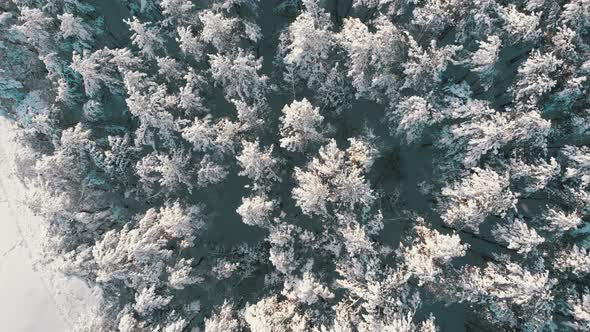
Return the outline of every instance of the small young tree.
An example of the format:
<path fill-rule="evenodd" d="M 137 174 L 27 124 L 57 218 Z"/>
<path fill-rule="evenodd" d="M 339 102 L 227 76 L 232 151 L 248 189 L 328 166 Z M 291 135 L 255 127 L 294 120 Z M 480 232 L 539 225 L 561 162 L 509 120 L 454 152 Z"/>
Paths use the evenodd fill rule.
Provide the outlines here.
<path fill-rule="evenodd" d="M 230 101 L 235 105 L 237 112 L 237 116 L 243 130 L 255 130 L 260 129 L 264 125 L 265 121 L 264 117 L 265 105 L 258 103 L 253 105 L 249 105 L 241 100 L 233 99 Z"/>
<path fill-rule="evenodd" d="M 565 146 L 560 152 L 567 166 L 565 170 L 564 178 L 574 181 L 585 187 L 590 183 L 590 148 L 585 146 L 580 147 L 572 146 Z"/>
<path fill-rule="evenodd" d="M 558 234 L 562 234 L 572 229 L 575 229 L 583 223 L 582 219 L 578 212 L 568 213 L 563 211 L 550 208 L 546 213 L 544 217 L 547 223 L 546 229 Z"/>
<path fill-rule="evenodd" d="M 199 152 L 208 151 L 215 149 L 215 141 L 217 134 L 214 126 L 211 120 L 211 116 L 206 116 L 201 119 L 196 116 L 194 120 L 191 125 L 186 127 L 182 129 L 182 137 L 187 141 L 192 144 L 192 149 Z"/>
<path fill-rule="evenodd" d="M 552 290 L 556 280 L 550 277 L 548 271 L 532 272 L 515 263 L 509 262 L 505 264 L 498 264 L 490 263 L 483 269 L 470 268 L 462 273 L 460 285 L 464 290 L 457 294 L 466 301 L 476 304 L 488 313 L 491 321 L 507 327 L 518 325 L 533 329 L 539 329 L 546 328 L 551 322 L 554 304 Z"/>
<path fill-rule="evenodd" d="M 193 285 L 200 281 L 199 278 L 194 276 L 192 267 L 193 259 L 188 259 L 182 258 L 173 266 L 169 266 L 166 271 L 169 274 L 167 283 L 171 288 L 176 289 L 183 289 L 188 286 Z"/>
<path fill-rule="evenodd" d="M 326 203 L 333 203 L 335 209 L 353 209 L 359 207 L 368 207 L 376 197 L 365 178 L 363 173 L 368 170 L 367 165 L 371 165 L 371 160 L 375 156 L 370 153 L 374 151 L 369 144 L 364 143 L 366 147 L 365 152 L 370 152 L 363 155 L 357 154 L 360 141 L 353 141 L 353 146 L 344 152 L 338 148 L 334 139 L 319 149 L 319 158 L 313 158 L 309 163 L 305 171 L 296 166 L 294 176 L 298 184 L 293 190 L 293 198 L 305 214 L 312 215 L 324 215 L 328 212 Z"/>
<path fill-rule="evenodd" d="M 405 78 L 402 88 L 408 88 L 423 93 L 427 93 L 442 80 L 442 74 L 450 63 L 453 63 L 456 55 L 462 48 L 461 46 L 449 45 L 439 48 L 437 45 L 436 40 L 432 40 L 429 49 L 425 50 L 415 41 L 411 35 L 407 34 L 409 46 L 408 55 L 408 60 L 402 65 Z"/>
<path fill-rule="evenodd" d="M 497 239 L 508 244 L 508 249 L 513 249 L 518 251 L 518 253 L 525 254 L 530 252 L 536 248 L 536 247 L 545 242 L 544 238 L 538 235 L 534 229 L 528 227 L 526 223 L 519 219 L 515 219 L 513 222 L 507 225 L 501 225 L 496 228 L 493 233 Z"/>
<path fill-rule="evenodd" d="M 183 109 L 188 113 L 196 111 L 201 112 L 206 111 L 206 109 L 203 105 L 202 99 L 200 95 L 201 89 L 200 85 L 204 83 L 204 79 L 200 76 L 195 73 L 192 69 L 189 69 L 188 73 L 183 77 L 186 82 L 184 86 L 180 87 L 178 97 L 179 106 Z"/>
<path fill-rule="evenodd" d="M 224 88 L 225 94 L 227 99 L 238 98 L 243 101 L 250 102 L 264 100 L 266 93 L 270 87 L 268 82 L 269 78 L 265 75 L 260 75 L 259 72 L 262 66 L 262 58 L 255 59 L 254 55 L 243 50 L 239 49 L 235 54 L 227 55 L 210 55 L 210 59 L 211 73 L 214 80 Z"/>
<path fill-rule="evenodd" d="M 160 2 L 160 6 L 162 9 L 162 14 L 168 18 L 163 21 L 163 25 L 184 24 L 188 24 L 192 23 L 195 18 L 194 13 L 194 4 L 189 0 L 163 0 Z"/>
<path fill-rule="evenodd" d="M 419 280 L 419 284 L 434 281 L 436 276 L 442 272 L 444 265 L 449 263 L 453 258 L 464 256 L 469 245 L 461 243 L 459 236 L 455 234 L 451 235 L 447 235 L 441 234 L 435 230 L 431 230 L 424 226 L 423 221 L 414 227 L 414 232 L 417 237 L 413 241 L 409 247 L 402 246 L 401 250 L 404 263 L 409 272 Z"/>
<path fill-rule="evenodd" d="M 325 286 L 320 283 L 313 274 L 309 272 L 305 272 L 302 278 L 295 278 L 291 277 L 285 280 L 282 294 L 286 296 L 289 300 L 296 301 L 308 305 L 312 305 L 321 299 L 328 300 L 334 298 L 334 294 Z"/>
<path fill-rule="evenodd" d="M 176 81 L 183 77 L 183 70 L 181 65 L 176 59 L 169 57 L 157 57 L 156 59 L 158 67 L 158 74 L 162 76 L 165 80 L 169 82 Z"/>
<path fill-rule="evenodd" d="M 465 228 L 478 233 L 479 226 L 489 215 L 504 216 L 508 210 L 514 208 L 517 201 L 517 195 L 511 192 L 509 188 L 510 183 L 507 175 L 501 175 L 490 169 L 473 168 L 473 173 L 462 180 L 458 182 L 453 183 L 442 189 L 441 196 L 441 217 L 446 224 L 458 229 Z"/>
<path fill-rule="evenodd" d="M 82 18 L 73 15 L 69 13 L 65 13 L 57 16 L 60 21 L 60 30 L 64 39 L 74 38 L 74 50 L 80 51 L 83 49 L 89 49 L 92 42 L 94 38 L 93 34 L 94 32 L 90 25 L 84 22 Z"/>
<path fill-rule="evenodd" d="M 160 185 L 163 192 L 175 192 L 185 187 L 190 193 L 194 187 L 192 169 L 189 165 L 190 160 L 190 156 L 179 150 L 170 155 L 164 154 L 152 154 L 148 155 L 138 162 L 136 166 L 136 170 L 141 182 L 144 183 L 147 192 L 152 192 L 156 183 Z"/>
<path fill-rule="evenodd" d="M 242 199 L 242 203 L 236 211 L 241 217 L 243 222 L 248 225 L 255 226 L 263 226 L 269 223 L 271 215 L 275 207 L 275 202 L 264 195 L 258 195 Z"/>
<path fill-rule="evenodd" d="M 541 17 L 541 13 L 537 13 L 533 12 L 529 15 L 518 11 L 515 5 L 509 5 L 506 7 L 501 7 L 499 11 L 500 16 L 504 22 L 503 28 L 512 42 L 516 43 L 521 42 L 533 41 L 540 36 L 539 26 Z"/>
<path fill-rule="evenodd" d="M 531 194 L 544 189 L 552 179 L 554 179 L 559 173 L 561 168 L 555 159 L 551 157 L 549 163 L 544 160 L 539 160 L 532 164 L 528 164 L 520 160 L 514 160 L 511 162 L 510 169 L 511 177 L 514 182 L 523 185 L 520 187 L 522 194 Z"/>
<path fill-rule="evenodd" d="M 237 317 L 232 304 L 226 300 L 225 300 L 223 304 L 217 309 L 211 317 L 205 319 L 205 332 L 220 332 L 218 331 L 236 332 L 240 330 L 242 325 L 241 320 Z"/>
<path fill-rule="evenodd" d="M 357 96 L 363 96 L 380 101 L 384 98 L 388 98 L 393 101 L 397 100 L 400 85 L 399 68 L 405 58 L 406 48 L 406 37 L 398 27 L 384 17 L 380 17 L 375 23 L 376 33 L 371 33 L 368 27 L 356 18 L 345 18 L 342 31 L 337 36 L 339 44 L 345 49 L 349 57 L 348 66 L 348 77 L 352 79 L 352 83 L 357 92 Z"/>
<path fill-rule="evenodd" d="M 283 63 L 294 72 L 297 77 L 307 81 L 308 87 L 317 87 L 326 76 L 329 71 L 328 58 L 335 41 L 331 30 L 332 24 L 329 14 L 324 11 L 319 5 L 317 0 L 303 0 L 303 5 L 305 9 L 280 37 L 281 43 L 280 47 Z"/>
<path fill-rule="evenodd" d="M 206 43 L 210 43 L 214 47 L 220 52 L 227 52 L 235 48 L 239 40 L 236 34 L 236 28 L 239 20 L 235 18 L 227 18 L 220 12 L 215 12 L 208 10 L 204 10 L 199 13 L 199 19 L 203 27 L 199 36 L 202 41 Z"/>
<path fill-rule="evenodd" d="M 518 69 L 518 79 L 515 90 L 517 100 L 526 102 L 530 99 L 535 101 L 553 88 L 558 83 L 555 79 L 555 73 L 563 63 L 563 61 L 558 59 L 552 54 L 541 54 L 538 50 L 533 52 L 532 56 L 522 65 Z"/>
<path fill-rule="evenodd" d="M 22 23 L 14 28 L 25 37 L 28 42 L 36 47 L 43 52 L 43 55 L 52 49 L 51 45 L 55 42 L 50 39 L 52 29 L 51 29 L 54 19 L 48 16 L 41 10 L 37 8 L 23 7 L 20 10 L 19 21 Z"/>
<path fill-rule="evenodd" d="M 199 164 L 199 168 L 197 174 L 198 186 L 205 187 L 211 184 L 217 184 L 223 181 L 227 176 L 229 172 L 226 169 L 226 168 L 217 162 L 213 161 L 212 155 L 205 155 L 202 159 Z"/>
<path fill-rule="evenodd" d="M 89 51 L 85 50 L 83 54 L 73 53 L 71 67 L 75 71 L 81 75 L 84 81 L 84 86 L 86 94 L 90 96 L 96 95 L 101 87 L 104 86 L 108 88 L 113 92 L 117 92 L 121 87 L 120 76 L 116 69 L 111 64 L 113 52 L 105 48 L 91 53 Z"/>
<path fill-rule="evenodd" d="M 164 43 L 160 35 L 160 30 L 156 27 L 150 26 L 150 22 L 141 23 L 136 17 L 124 21 L 130 28 L 133 32 L 132 39 L 133 44 L 137 46 L 142 54 L 152 59 L 156 58 L 157 52 L 164 48 Z"/>
<path fill-rule="evenodd" d="M 185 54 L 190 56 L 197 61 L 201 59 L 204 51 L 205 44 L 198 37 L 194 35 L 190 26 L 186 27 L 179 26 L 181 27 L 177 27 L 177 32 L 178 36 L 176 39 L 182 52 Z"/>
<path fill-rule="evenodd" d="M 282 108 L 283 116 L 280 118 L 281 122 L 281 126 L 280 130 L 282 138 L 280 140 L 280 146 L 292 152 L 303 152 L 308 145 L 321 142 L 324 138 L 322 125 L 323 117 L 320 113 L 318 107 L 314 108 L 308 100 L 304 98 L 300 101 L 294 101 L 289 105 Z"/>
<path fill-rule="evenodd" d="M 239 175 L 247 176 L 257 184 L 263 185 L 265 183 L 269 182 L 280 181 L 280 178 L 277 173 L 280 161 L 275 157 L 272 156 L 274 146 L 267 147 L 266 149 L 261 149 L 260 144 L 258 140 L 251 142 L 243 140 L 242 145 L 243 148 L 240 154 L 236 158 L 239 165 L 242 169 L 239 173 Z"/>
<path fill-rule="evenodd" d="M 590 14 L 588 10 L 588 3 L 584 0 L 573 0 L 563 5 L 563 10 L 560 15 L 560 20 L 568 24 L 577 31 L 581 32 L 587 30 L 588 25 L 590 21 Z"/>
<path fill-rule="evenodd" d="M 395 107 L 390 110 L 388 114 L 389 121 L 391 122 L 391 131 L 404 138 L 409 143 L 413 143 L 422 136 L 424 129 L 438 121 L 441 117 L 427 100 L 418 96 L 411 96 L 411 97 L 404 99 Z M 397 128 L 393 127 L 397 122 Z"/>
<path fill-rule="evenodd" d="M 299 187 L 293 190 L 293 196 L 303 213 L 310 215 L 314 214 L 319 215 L 324 215 L 327 213 L 327 209 L 326 205 L 330 197 L 330 193 L 328 185 L 324 183 L 321 177 L 315 174 L 309 172 L 305 172 L 297 168 L 295 170 L 295 177 L 298 182 Z"/>
<path fill-rule="evenodd" d="M 306 325 L 306 317 L 303 317 L 296 312 L 297 307 L 295 302 L 286 300 L 281 302 L 277 295 L 265 298 L 252 305 L 248 304 L 244 312 L 244 320 L 251 331 L 278 331 L 280 330 L 303 331 Z"/>
<path fill-rule="evenodd" d="M 502 45 L 500 38 L 497 36 L 489 36 L 487 41 L 479 41 L 479 49 L 471 55 L 470 63 L 473 71 L 479 74 L 482 85 L 486 90 L 490 88 L 492 83 L 495 72 L 494 68 L 498 60 L 500 49 Z"/>
<path fill-rule="evenodd" d="M 571 248 L 560 251 L 557 255 L 554 262 L 554 266 L 556 270 L 567 273 L 571 273 L 578 278 L 582 278 L 590 273 L 590 254 L 587 249 L 579 247 L 574 244 Z"/>
<path fill-rule="evenodd" d="M 166 86 L 149 80 L 140 81 L 146 77 L 146 74 L 132 72 L 125 75 L 125 82 L 128 92 L 128 96 L 126 100 L 130 113 L 134 116 L 138 118 L 140 124 L 135 133 L 136 137 L 135 141 L 137 146 L 146 145 L 151 145 L 153 149 L 157 151 L 157 146 L 156 135 L 161 140 L 161 144 L 173 149 L 176 148 L 175 140 L 177 136 L 178 127 L 170 110 L 176 106 L 178 101 L 176 96 L 168 94 L 168 90 Z"/>
<path fill-rule="evenodd" d="M 576 331 L 582 331 L 587 330 L 590 326 L 590 293 L 586 287 L 581 295 L 577 291 L 573 291 L 567 300 L 567 306 L 566 313 L 571 315 L 573 319 L 565 323 L 566 327 L 574 329 Z"/>

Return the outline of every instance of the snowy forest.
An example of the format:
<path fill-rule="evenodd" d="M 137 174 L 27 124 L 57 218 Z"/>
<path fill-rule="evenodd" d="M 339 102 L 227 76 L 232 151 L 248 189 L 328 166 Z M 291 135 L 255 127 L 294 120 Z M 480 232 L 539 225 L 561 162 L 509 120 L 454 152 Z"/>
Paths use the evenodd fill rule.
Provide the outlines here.
<path fill-rule="evenodd" d="M 73 328 L 80 332 L 233 332 L 292 332 L 590 331 L 590 103 L 590 0 L 0 0 L 0 110 L 17 125 L 18 175 L 29 190 L 28 206 L 47 223 L 44 260 L 58 265 L 60 272 L 101 290 L 100 309 L 90 313 Z"/>

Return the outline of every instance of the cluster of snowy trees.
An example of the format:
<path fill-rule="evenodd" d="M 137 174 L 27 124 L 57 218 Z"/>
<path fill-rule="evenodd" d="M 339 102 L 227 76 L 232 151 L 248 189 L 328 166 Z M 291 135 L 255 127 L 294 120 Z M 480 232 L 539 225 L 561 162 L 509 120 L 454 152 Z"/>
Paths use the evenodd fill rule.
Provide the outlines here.
<path fill-rule="evenodd" d="M 102 309 L 75 326 L 78 331 L 170 332 L 193 331 L 396 331 L 513 330 L 590 330 L 590 129 L 590 3 L 586 0 L 345 0 L 103 0 L 0 0 L 0 111 L 15 119 L 22 148 L 17 157 L 20 175 L 30 188 L 29 206 L 48 221 L 47 259 L 56 261 L 64 272 L 102 290 Z"/>

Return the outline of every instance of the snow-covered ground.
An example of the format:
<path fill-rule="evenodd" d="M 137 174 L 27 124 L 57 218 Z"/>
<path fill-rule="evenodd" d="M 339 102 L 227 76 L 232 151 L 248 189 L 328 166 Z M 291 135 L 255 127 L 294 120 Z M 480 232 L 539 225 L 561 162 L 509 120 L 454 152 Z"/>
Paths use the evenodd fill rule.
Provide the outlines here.
<path fill-rule="evenodd" d="M 30 212 L 23 203 L 25 199 L 25 188 L 14 175 L 14 153 L 17 148 L 11 139 L 13 131 L 9 120 L 0 115 L 0 330 L 14 332 L 53 332 L 70 331 L 83 312 L 90 309 L 97 303 L 96 297 L 88 287 L 79 280 L 66 278 L 50 266 L 41 265 L 38 261 L 41 253 L 41 245 L 44 232 L 42 220 Z"/>

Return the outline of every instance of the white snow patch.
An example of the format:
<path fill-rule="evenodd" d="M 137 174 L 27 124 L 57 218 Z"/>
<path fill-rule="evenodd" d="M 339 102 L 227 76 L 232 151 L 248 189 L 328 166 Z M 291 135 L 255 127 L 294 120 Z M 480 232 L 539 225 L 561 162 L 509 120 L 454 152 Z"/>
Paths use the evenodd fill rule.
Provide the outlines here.
<path fill-rule="evenodd" d="M 25 198 L 26 189 L 15 175 L 14 156 L 18 146 L 13 142 L 14 128 L 11 121 L 0 115 L 0 318 L 1 330 L 15 332 L 31 332 L 35 331 L 55 332 L 70 331 L 82 318 L 84 313 L 96 308 L 99 298 L 98 291 L 93 290 L 80 280 L 66 277 L 51 266 L 41 264 L 43 237 L 45 233 L 43 219 L 35 215 L 26 207 Z"/>

